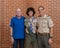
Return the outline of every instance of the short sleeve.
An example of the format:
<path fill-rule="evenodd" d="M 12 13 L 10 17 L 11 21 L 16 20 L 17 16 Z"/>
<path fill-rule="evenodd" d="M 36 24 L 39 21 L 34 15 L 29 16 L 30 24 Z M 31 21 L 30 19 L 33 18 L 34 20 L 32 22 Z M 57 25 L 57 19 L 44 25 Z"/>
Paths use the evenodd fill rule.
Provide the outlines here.
<path fill-rule="evenodd" d="M 28 25 L 29 20 L 27 19 L 25 19 L 25 26 L 28 27 L 29 27 L 29 23 Z"/>
<path fill-rule="evenodd" d="M 13 27 L 13 19 L 11 19 L 10 24 L 11 27 Z"/>
<path fill-rule="evenodd" d="M 48 19 L 49 23 L 47 24 L 49 24 L 49 28 L 53 27 L 54 25 L 54 24 L 50 16 Z"/>

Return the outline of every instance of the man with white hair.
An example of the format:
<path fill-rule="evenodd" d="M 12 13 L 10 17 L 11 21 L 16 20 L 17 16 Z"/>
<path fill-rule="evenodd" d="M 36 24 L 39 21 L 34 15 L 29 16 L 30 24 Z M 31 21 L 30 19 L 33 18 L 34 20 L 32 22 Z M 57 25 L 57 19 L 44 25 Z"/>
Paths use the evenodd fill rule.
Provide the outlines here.
<path fill-rule="evenodd" d="M 16 16 L 12 18 L 10 23 L 11 29 L 11 37 L 13 45 L 13 48 L 18 48 L 18 41 L 20 44 L 20 48 L 24 48 L 24 40 L 25 36 L 24 27 L 24 21 L 25 17 L 23 16 L 22 15 L 21 9 L 18 8 L 16 11 Z"/>

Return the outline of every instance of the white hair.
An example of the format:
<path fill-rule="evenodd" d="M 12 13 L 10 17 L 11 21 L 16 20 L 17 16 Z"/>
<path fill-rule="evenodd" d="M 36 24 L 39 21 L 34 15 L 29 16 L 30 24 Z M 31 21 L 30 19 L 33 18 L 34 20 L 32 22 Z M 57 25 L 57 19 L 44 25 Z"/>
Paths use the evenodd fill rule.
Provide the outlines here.
<path fill-rule="evenodd" d="M 16 11 L 21 11 L 20 7 L 19 9 L 18 7 Z"/>

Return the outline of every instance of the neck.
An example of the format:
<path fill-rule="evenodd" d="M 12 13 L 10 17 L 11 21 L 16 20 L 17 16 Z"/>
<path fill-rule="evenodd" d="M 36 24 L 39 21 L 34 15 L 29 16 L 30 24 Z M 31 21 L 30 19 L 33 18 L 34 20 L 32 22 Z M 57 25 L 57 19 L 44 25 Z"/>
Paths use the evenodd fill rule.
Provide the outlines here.
<path fill-rule="evenodd" d="M 20 17 L 22 16 L 17 16 L 18 19 L 22 18 Z"/>
<path fill-rule="evenodd" d="M 45 14 L 43 13 L 39 15 L 39 16 L 43 17 Z"/>
<path fill-rule="evenodd" d="M 28 16 L 31 18 L 32 18 L 32 16 Z"/>

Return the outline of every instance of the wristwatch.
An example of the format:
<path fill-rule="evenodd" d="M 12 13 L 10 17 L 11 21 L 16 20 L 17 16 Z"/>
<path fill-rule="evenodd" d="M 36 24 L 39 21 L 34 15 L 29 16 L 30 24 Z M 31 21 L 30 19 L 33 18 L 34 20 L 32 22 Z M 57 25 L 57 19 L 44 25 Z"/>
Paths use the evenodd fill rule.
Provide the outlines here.
<path fill-rule="evenodd" d="M 52 36 L 49 37 L 52 38 Z"/>

